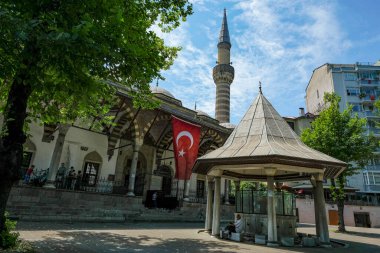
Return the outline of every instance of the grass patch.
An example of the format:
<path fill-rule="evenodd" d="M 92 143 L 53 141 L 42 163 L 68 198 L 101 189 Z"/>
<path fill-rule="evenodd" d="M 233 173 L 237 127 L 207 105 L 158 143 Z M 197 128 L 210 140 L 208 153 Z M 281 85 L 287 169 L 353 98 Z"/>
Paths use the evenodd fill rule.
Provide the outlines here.
<path fill-rule="evenodd" d="M 4 250 L 0 250 L 1 253 L 37 253 L 37 252 L 32 246 L 29 242 L 19 240 L 18 244 L 11 248 Z"/>

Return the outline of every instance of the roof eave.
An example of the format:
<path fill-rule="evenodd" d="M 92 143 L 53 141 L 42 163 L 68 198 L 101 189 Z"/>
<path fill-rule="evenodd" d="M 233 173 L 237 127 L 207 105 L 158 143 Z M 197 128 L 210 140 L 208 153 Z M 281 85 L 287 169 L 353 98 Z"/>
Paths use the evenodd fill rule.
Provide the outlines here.
<path fill-rule="evenodd" d="M 210 158 L 198 159 L 195 164 L 193 168 L 193 172 L 206 175 L 210 172 L 213 167 L 220 165 L 231 165 L 254 164 L 277 164 L 288 165 L 298 167 L 304 167 L 320 169 L 329 168 L 334 168 L 335 173 L 331 173 L 331 177 L 335 178 L 341 174 L 347 166 L 347 164 L 343 162 L 336 162 L 305 159 L 294 157 L 289 157 L 277 155 L 271 155 L 267 156 L 245 157 L 219 158 Z"/>

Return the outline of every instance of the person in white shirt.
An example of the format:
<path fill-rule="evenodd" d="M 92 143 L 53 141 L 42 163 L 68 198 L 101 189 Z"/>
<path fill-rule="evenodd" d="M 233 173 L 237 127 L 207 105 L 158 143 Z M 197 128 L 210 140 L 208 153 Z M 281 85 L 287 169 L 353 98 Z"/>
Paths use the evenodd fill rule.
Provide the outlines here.
<path fill-rule="evenodd" d="M 230 233 L 241 233 L 243 229 L 243 222 L 241 218 L 240 214 L 237 214 L 236 216 L 236 220 L 233 224 L 232 221 L 226 228 L 227 232 L 228 230 L 230 235 L 232 234 Z"/>
<path fill-rule="evenodd" d="M 235 223 L 234 224 L 236 233 L 241 233 L 243 230 L 243 222 L 240 215 L 238 214 L 237 214 Z"/>

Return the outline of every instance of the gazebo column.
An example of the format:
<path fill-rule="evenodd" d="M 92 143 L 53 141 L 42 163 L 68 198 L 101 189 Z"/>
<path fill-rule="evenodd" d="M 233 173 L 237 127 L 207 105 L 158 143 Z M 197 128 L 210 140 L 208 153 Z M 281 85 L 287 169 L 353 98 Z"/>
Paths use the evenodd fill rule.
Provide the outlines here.
<path fill-rule="evenodd" d="M 129 178 L 128 191 L 127 196 L 135 196 L 134 191 L 135 182 L 136 174 L 138 159 L 138 153 L 141 147 L 141 144 L 136 142 L 133 148 L 132 162 L 129 174 Z"/>
<path fill-rule="evenodd" d="M 274 176 L 276 172 L 276 168 L 264 168 L 267 176 L 267 205 L 268 227 L 268 240 L 267 245 L 270 246 L 278 246 L 277 239 L 277 231 L 276 212 L 275 208 L 274 187 Z"/>
<path fill-rule="evenodd" d="M 215 177 L 215 181 L 214 198 L 213 212 L 212 229 L 212 235 L 219 235 L 220 231 L 220 210 L 221 204 L 220 206 L 221 198 L 221 177 L 219 176 L 217 177 Z"/>
<path fill-rule="evenodd" d="M 213 212 L 213 207 L 212 209 L 213 201 L 213 184 L 212 179 L 211 177 L 207 177 L 207 203 L 206 210 L 205 229 L 207 230 L 211 230 L 212 228 L 213 216 L 212 218 Z"/>
<path fill-rule="evenodd" d="M 189 197 L 190 193 L 189 195 L 190 191 L 190 180 L 185 180 L 184 185 L 184 197 L 183 195 L 184 199 L 183 200 L 188 202 L 189 201 L 190 201 Z"/>
<path fill-rule="evenodd" d="M 312 188 L 314 199 L 314 206 L 315 218 L 316 236 L 319 237 L 320 237 L 320 225 L 318 211 L 318 199 L 316 197 L 317 193 L 316 188 L 316 181 L 314 177 L 313 176 L 310 180 L 311 183 L 313 188 Z"/>
<path fill-rule="evenodd" d="M 226 179 L 225 180 L 225 199 L 224 203 L 226 204 L 230 204 L 229 201 L 230 184 L 230 180 Z"/>
<path fill-rule="evenodd" d="M 330 245 L 329 233 L 328 228 L 327 218 L 325 206 L 325 202 L 323 186 L 323 175 L 324 174 L 320 173 L 319 174 L 313 175 L 315 179 L 316 184 L 315 191 L 315 200 L 316 209 L 315 207 L 316 213 L 316 223 L 318 219 L 319 227 L 319 234 L 320 241 L 322 245 Z"/>

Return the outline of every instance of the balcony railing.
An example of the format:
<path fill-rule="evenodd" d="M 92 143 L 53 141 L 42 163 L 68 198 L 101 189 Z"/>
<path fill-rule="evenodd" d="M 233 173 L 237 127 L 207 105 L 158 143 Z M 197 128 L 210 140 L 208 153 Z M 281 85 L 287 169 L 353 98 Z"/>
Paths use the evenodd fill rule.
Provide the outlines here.
<path fill-rule="evenodd" d="M 379 134 L 380 134 L 380 128 L 372 127 L 368 127 L 367 130 L 368 133 Z"/>
<path fill-rule="evenodd" d="M 367 165 L 366 168 L 366 170 L 370 171 L 377 170 L 375 171 L 380 171 L 380 165 Z"/>
<path fill-rule="evenodd" d="M 358 112 L 359 117 L 379 117 L 379 113 L 376 111 L 360 111 L 362 112 Z"/>
<path fill-rule="evenodd" d="M 363 97 L 359 97 L 361 98 L 361 102 L 366 103 L 372 103 L 376 101 L 376 96 L 374 95 L 367 95 Z"/>
<path fill-rule="evenodd" d="M 367 79 L 362 80 L 364 79 L 358 79 L 358 81 L 359 85 L 364 86 L 374 87 L 380 84 L 380 82 L 378 79 L 370 80 L 372 79 L 365 80 Z"/>

